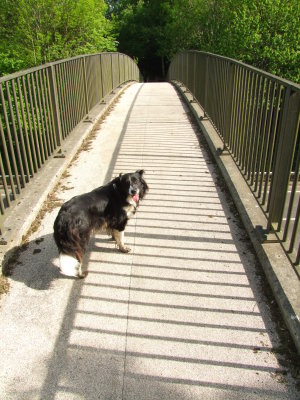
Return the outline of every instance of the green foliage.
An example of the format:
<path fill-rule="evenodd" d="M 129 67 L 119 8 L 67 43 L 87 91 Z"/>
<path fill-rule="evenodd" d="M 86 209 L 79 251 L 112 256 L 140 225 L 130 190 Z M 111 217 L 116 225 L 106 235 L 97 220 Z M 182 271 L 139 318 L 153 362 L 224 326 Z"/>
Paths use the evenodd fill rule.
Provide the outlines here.
<path fill-rule="evenodd" d="M 119 42 L 119 50 L 139 60 L 140 64 L 149 65 L 155 60 L 161 59 L 162 68 L 179 50 L 190 49 L 213 52 L 245 62 L 274 74 L 299 82 L 300 78 L 299 60 L 300 26 L 299 0 L 105 0 L 0 0 L 0 75 L 48 62 L 81 54 L 115 50 L 117 45 L 116 36 Z"/>
<path fill-rule="evenodd" d="M 107 0 L 110 12 L 119 41 L 119 49 L 140 60 L 158 56 L 165 57 L 169 60 L 180 50 L 189 49 L 206 51 L 219 54 L 242 61 L 269 72 L 294 81 L 300 82 L 299 56 L 300 30 L 299 18 L 299 0 L 147 0 Z"/>
<path fill-rule="evenodd" d="M 153 1 L 146 0 L 128 1 L 118 2 L 118 7 L 114 10 L 118 12 L 114 17 L 115 27 L 118 33 L 121 49 L 126 52 L 139 58 L 147 56 L 148 54 L 155 55 L 160 55 L 165 53 L 161 51 L 164 38 L 165 30 L 165 26 L 168 16 L 168 6 L 171 1 L 151 0 Z M 128 6 L 124 7 L 125 3 Z"/>
<path fill-rule="evenodd" d="M 167 29 L 171 44 L 169 58 L 181 49 L 196 49 L 216 53 L 242 61 L 269 72 L 294 81 L 300 82 L 299 56 L 300 30 L 299 17 L 300 17 L 298 0 L 176 0 L 172 11 L 173 15 Z"/>
<path fill-rule="evenodd" d="M 52 61 L 77 55 L 105 51 L 112 51 L 116 49 L 116 43 L 111 30 L 111 22 L 106 19 L 105 14 L 108 7 L 103 0 L 0 0 L 1 15 L 0 20 L 0 75 L 4 75 L 18 70 Z"/>

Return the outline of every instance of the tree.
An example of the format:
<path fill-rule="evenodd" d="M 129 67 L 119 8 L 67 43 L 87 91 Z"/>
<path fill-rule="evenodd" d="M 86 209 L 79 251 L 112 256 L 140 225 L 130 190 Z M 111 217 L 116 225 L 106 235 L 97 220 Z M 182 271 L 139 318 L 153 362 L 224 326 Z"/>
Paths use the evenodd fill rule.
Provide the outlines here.
<path fill-rule="evenodd" d="M 119 41 L 119 49 L 138 59 L 140 67 L 144 70 L 145 74 L 153 72 L 153 68 L 160 59 L 160 65 L 165 66 L 178 51 L 186 49 L 192 49 L 212 52 L 242 61 L 274 74 L 296 81 L 300 81 L 299 58 L 300 29 L 299 20 L 299 0 L 152 0 L 107 0 L 117 36 Z M 158 73 L 157 68 L 153 75 Z"/>
<path fill-rule="evenodd" d="M 0 75 L 24 68 L 55 60 L 85 53 L 116 50 L 117 45 L 119 50 L 137 59 L 146 79 L 164 78 L 165 69 L 173 56 L 180 50 L 189 49 L 208 51 L 236 59 L 294 81 L 300 82 L 299 55 L 300 32 L 298 0 L 105 0 L 0 0 Z"/>
<path fill-rule="evenodd" d="M 118 2 L 117 5 L 113 10 L 113 20 L 115 27 L 115 31 L 118 36 L 119 46 L 119 50 L 138 60 L 139 65 L 146 80 L 151 79 L 159 79 L 160 76 L 164 77 L 165 73 L 165 57 L 167 45 L 167 38 L 165 34 L 165 28 L 170 16 L 170 11 L 173 1 L 153 0 L 127 0 Z"/>
<path fill-rule="evenodd" d="M 105 15 L 107 6 L 103 0 L 51 0 L 0 0 L 1 13 L 0 44 L 0 74 L 6 74 L 24 68 L 30 67 L 48 62 L 81 54 L 116 50 L 116 44 L 115 39 L 111 31 L 111 22 L 106 19 Z"/>
<path fill-rule="evenodd" d="M 167 28 L 169 37 L 173 39 L 170 48 L 169 57 L 173 56 L 177 51 L 185 49 L 192 49 L 212 52 L 245 62 L 274 74 L 299 82 L 300 81 L 299 60 L 300 27 L 299 22 L 299 4 L 297 0 L 176 0 L 172 10 L 172 17 Z"/>

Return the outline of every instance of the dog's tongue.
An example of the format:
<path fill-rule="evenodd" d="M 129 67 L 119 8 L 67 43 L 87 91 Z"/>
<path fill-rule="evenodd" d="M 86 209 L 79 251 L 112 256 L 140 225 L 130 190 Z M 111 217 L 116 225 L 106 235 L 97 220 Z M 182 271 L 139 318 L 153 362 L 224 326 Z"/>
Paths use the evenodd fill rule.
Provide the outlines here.
<path fill-rule="evenodd" d="M 139 196 L 140 195 L 136 194 L 132 197 L 135 202 L 138 202 L 139 200 Z"/>

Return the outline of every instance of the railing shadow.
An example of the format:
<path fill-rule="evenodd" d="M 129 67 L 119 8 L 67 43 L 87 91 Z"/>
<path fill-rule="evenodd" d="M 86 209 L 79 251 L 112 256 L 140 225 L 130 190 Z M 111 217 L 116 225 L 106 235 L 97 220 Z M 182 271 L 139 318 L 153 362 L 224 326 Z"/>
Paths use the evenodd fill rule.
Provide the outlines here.
<path fill-rule="evenodd" d="M 103 399 L 191 399 L 202 398 L 233 399 L 249 398 L 254 399 L 293 399 L 294 393 L 287 380 L 288 369 L 279 364 L 280 355 L 275 352 L 281 344 L 265 296 L 262 292 L 264 281 L 256 258 L 230 198 L 218 175 L 217 170 L 200 138 L 200 153 L 196 128 L 168 123 L 167 116 L 154 113 L 151 117 L 160 128 L 156 131 L 153 122 L 150 130 L 138 123 L 144 117 L 134 112 L 133 106 L 142 103 L 151 102 L 156 94 L 153 87 L 141 86 L 127 115 L 120 140 L 112 157 L 106 180 L 120 172 L 141 167 L 145 168 L 150 190 L 135 219 L 130 222 L 126 235 L 126 241 L 132 248 L 132 254 L 120 254 L 109 239 L 99 236 L 92 238 L 84 263 L 89 272 L 88 278 L 74 282 L 53 351 L 48 363 L 44 385 L 38 395 L 40 399 L 81 398 L 86 400 Z M 25 283 L 36 289 L 47 289 L 57 274 L 51 266 L 46 267 L 43 283 L 39 283 L 40 266 L 35 277 L 26 278 Z M 159 161 L 146 146 L 158 136 L 169 149 L 160 148 L 162 161 L 173 159 L 172 163 Z M 194 165 L 182 168 L 176 157 L 177 151 L 179 159 L 189 161 L 200 154 L 201 167 Z M 186 153 L 182 153 L 182 148 L 173 147 L 169 137 L 179 132 Z M 47 235 L 37 246 L 43 244 L 50 249 L 49 260 L 53 255 L 54 244 Z M 179 110 L 183 105 L 173 89 L 169 89 Z M 183 121 L 189 120 L 184 114 Z"/>

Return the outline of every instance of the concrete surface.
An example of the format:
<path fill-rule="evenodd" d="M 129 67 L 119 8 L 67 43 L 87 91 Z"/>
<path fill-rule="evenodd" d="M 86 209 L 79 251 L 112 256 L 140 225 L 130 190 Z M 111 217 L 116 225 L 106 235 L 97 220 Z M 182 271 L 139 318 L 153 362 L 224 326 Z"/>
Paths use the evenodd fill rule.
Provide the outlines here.
<path fill-rule="evenodd" d="M 132 250 L 129 254 L 119 253 L 108 237 L 99 235 L 92 239 L 83 266 L 90 272 L 85 280 L 67 279 L 59 275 L 57 268 L 57 253 L 52 237 L 52 227 L 59 208 L 48 205 L 48 212 L 40 220 L 38 230 L 30 236 L 28 245 L 19 256 L 10 280 L 10 292 L 2 298 L 0 313 L 0 398 L 5 400 L 96 399 L 106 400 L 205 399 L 298 399 L 299 395 L 286 358 L 281 353 L 282 345 L 273 312 L 264 291 L 264 281 L 259 263 L 215 163 L 210 157 L 203 139 L 191 121 L 187 107 L 183 104 L 172 86 L 166 83 L 133 84 L 125 91 L 109 116 L 102 122 L 88 147 L 81 151 L 62 176 L 54 195 L 62 201 L 99 186 L 119 173 L 144 168 L 150 189 L 137 214 L 128 227 L 125 237 Z"/>
<path fill-rule="evenodd" d="M 292 267 L 290 262 L 275 234 L 269 234 L 267 240 L 262 240 L 261 234 L 258 230 L 258 227 L 265 229 L 268 225 L 267 219 L 257 202 L 233 159 L 226 150 L 221 155 L 219 150 L 223 148 L 223 143 L 220 137 L 207 118 L 202 119 L 204 115 L 203 111 L 197 103 L 192 101 L 193 97 L 184 86 L 176 84 L 177 89 L 185 99 L 191 110 L 206 140 L 234 201 L 245 228 L 251 240 L 276 299 L 279 306 L 285 322 L 292 336 L 300 358 L 300 283 L 299 278 L 296 272 Z"/>

